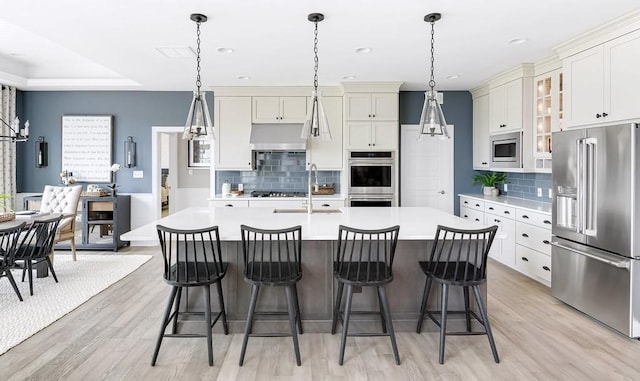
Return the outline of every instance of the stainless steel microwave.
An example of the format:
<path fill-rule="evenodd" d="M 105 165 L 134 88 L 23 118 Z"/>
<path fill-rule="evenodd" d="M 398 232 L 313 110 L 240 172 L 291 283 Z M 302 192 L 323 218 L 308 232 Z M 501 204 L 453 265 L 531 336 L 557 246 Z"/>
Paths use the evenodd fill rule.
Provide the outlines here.
<path fill-rule="evenodd" d="M 505 168 L 522 168 L 522 132 L 510 133 L 490 136 L 490 142 L 491 160 L 490 167 Z"/>

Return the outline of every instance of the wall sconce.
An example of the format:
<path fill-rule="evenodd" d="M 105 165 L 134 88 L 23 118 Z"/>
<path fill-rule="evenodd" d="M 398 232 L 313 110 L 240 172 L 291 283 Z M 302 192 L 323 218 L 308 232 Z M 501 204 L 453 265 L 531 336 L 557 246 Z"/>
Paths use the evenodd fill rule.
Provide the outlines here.
<path fill-rule="evenodd" d="M 48 143 L 44 141 L 44 136 L 39 136 L 37 142 L 35 142 L 35 156 L 36 154 L 35 162 L 37 168 L 48 167 Z"/>
<path fill-rule="evenodd" d="M 126 141 L 124 143 L 124 147 L 125 157 L 124 161 L 127 168 L 136 167 L 136 144 L 133 140 L 133 136 L 128 136 Z"/>

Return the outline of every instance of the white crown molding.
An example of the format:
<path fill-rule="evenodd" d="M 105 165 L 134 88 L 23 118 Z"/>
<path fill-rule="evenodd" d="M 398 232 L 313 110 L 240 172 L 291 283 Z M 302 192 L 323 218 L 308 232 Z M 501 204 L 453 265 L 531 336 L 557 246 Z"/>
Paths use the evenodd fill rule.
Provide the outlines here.
<path fill-rule="evenodd" d="M 4 85 L 15 87 L 19 90 L 24 90 L 27 86 L 27 78 L 9 73 L 0 70 L 0 83 Z"/>
<path fill-rule="evenodd" d="M 402 82 L 342 82 L 341 86 L 345 94 L 346 93 L 368 93 L 373 92 L 386 93 L 399 93 L 400 86 L 404 83 Z"/>
<path fill-rule="evenodd" d="M 490 87 L 491 88 L 496 87 L 520 78 L 529 77 L 534 77 L 534 64 L 530 63 L 522 63 L 511 69 L 503 72 L 492 77 L 487 81 Z"/>
<path fill-rule="evenodd" d="M 310 96 L 313 89 L 312 86 L 236 86 L 215 86 L 209 88 L 214 94 L 214 96 Z M 343 96 L 342 91 L 340 87 L 334 86 L 320 86 L 319 90 L 322 96 Z"/>
<path fill-rule="evenodd" d="M 481 96 L 489 95 L 490 91 L 490 88 L 488 84 L 483 84 L 483 85 L 473 88 L 470 91 L 474 99 Z"/>
<path fill-rule="evenodd" d="M 536 76 L 543 74 L 562 68 L 562 63 L 557 55 L 555 55 L 542 60 L 535 63 L 534 66 L 535 73 L 533 74 Z"/>
<path fill-rule="evenodd" d="M 124 78 L 110 78 L 106 79 L 94 78 L 76 78 L 72 79 L 28 79 L 27 81 L 26 90 L 86 90 L 134 90 L 143 87 L 139 82 Z"/>
<path fill-rule="evenodd" d="M 558 53 L 560 60 L 611 40 L 634 31 L 640 29 L 640 8 L 599 26 L 587 32 L 570 39 L 552 49 Z"/>

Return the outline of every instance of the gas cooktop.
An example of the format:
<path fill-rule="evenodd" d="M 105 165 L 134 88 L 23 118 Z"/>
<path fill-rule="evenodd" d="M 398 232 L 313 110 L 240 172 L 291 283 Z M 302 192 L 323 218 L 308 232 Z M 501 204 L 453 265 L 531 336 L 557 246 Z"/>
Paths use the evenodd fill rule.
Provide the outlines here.
<path fill-rule="evenodd" d="M 300 192 L 280 191 L 252 191 L 251 193 L 251 197 L 306 197 L 308 193 L 304 192 Z"/>

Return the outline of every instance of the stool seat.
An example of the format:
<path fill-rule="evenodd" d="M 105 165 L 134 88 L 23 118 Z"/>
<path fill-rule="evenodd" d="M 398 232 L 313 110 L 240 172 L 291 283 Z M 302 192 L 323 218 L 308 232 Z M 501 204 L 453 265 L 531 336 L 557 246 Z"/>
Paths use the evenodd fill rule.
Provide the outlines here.
<path fill-rule="evenodd" d="M 334 263 L 334 276 L 342 282 L 357 285 L 377 285 L 386 284 L 392 281 L 391 268 L 384 261 L 369 261 L 367 262 L 352 262 Z"/>
<path fill-rule="evenodd" d="M 249 283 L 263 285 L 272 285 L 274 286 L 294 283 L 301 279 L 302 275 L 298 268 L 298 264 L 294 262 L 249 262 L 247 265 L 247 271 L 250 276 L 245 277 L 245 280 Z"/>

